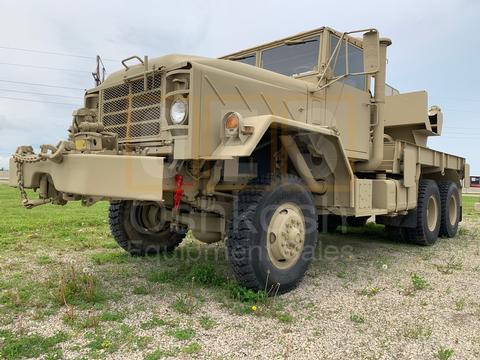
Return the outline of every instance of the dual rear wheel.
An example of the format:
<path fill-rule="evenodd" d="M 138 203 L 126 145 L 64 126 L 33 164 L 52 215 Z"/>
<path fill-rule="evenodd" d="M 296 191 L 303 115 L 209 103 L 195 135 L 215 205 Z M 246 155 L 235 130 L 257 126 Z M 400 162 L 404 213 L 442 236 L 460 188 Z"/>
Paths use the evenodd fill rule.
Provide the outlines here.
<path fill-rule="evenodd" d="M 416 214 L 416 227 L 412 228 L 402 227 L 404 228 L 386 227 L 386 231 L 403 241 L 426 246 L 433 245 L 437 240 L 439 236 L 443 236 L 451 238 L 455 236 L 457 232 L 461 214 L 459 189 L 455 183 L 451 181 L 434 182 L 434 180 L 422 179 L 419 184 Z"/>

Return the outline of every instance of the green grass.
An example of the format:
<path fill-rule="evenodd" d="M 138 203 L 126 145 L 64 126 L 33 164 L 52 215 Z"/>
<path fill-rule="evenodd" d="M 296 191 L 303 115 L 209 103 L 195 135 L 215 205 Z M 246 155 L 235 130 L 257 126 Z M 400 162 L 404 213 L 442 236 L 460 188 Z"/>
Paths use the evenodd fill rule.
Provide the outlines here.
<path fill-rule="evenodd" d="M 283 312 L 277 314 L 277 318 L 280 322 L 285 323 L 292 323 L 293 321 L 293 316 L 291 314 Z"/>
<path fill-rule="evenodd" d="M 59 304 L 68 306 L 69 305 L 81 305 L 103 303 L 106 299 L 106 295 L 102 289 L 97 278 L 94 274 L 85 273 L 72 266 L 65 269 L 57 278 L 53 280 L 56 284 L 54 290 L 55 296 Z"/>
<path fill-rule="evenodd" d="M 9 359 L 36 358 L 42 356 L 53 359 L 54 358 L 62 359 L 62 354 L 58 347 L 59 344 L 68 340 L 68 335 L 62 332 L 60 332 L 50 337 L 44 337 L 36 334 L 23 336 L 4 330 L 0 330 L 0 358 L 5 359 Z"/>
<path fill-rule="evenodd" d="M 100 316 L 100 320 L 103 321 L 121 322 L 125 318 L 125 314 L 119 311 L 104 311 Z"/>
<path fill-rule="evenodd" d="M 480 197 L 478 196 L 473 196 L 463 195 L 462 198 L 462 207 L 463 215 L 472 218 L 478 218 L 480 214 L 478 211 L 475 211 L 474 206 L 475 203 L 479 203 L 480 201 Z"/>
<path fill-rule="evenodd" d="M 190 295 L 179 295 L 171 305 L 171 308 L 178 312 L 178 313 L 186 315 L 192 315 L 198 306 L 198 303 L 195 297 Z"/>
<path fill-rule="evenodd" d="M 454 354 L 454 350 L 449 348 L 445 348 L 441 347 L 434 355 L 435 358 L 441 360 L 446 360 L 450 359 L 453 355 Z"/>
<path fill-rule="evenodd" d="M 150 294 L 151 290 L 150 291 L 149 287 L 143 285 L 139 285 L 139 286 L 134 287 L 132 292 L 136 295 L 146 295 Z"/>
<path fill-rule="evenodd" d="M 194 354 L 200 352 L 202 347 L 201 346 L 199 343 L 194 342 L 182 348 L 181 351 L 182 353 L 189 354 L 189 355 Z"/>
<path fill-rule="evenodd" d="M 411 276 L 411 282 L 414 289 L 415 290 L 421 290 L 426 289 L 429 285 L 429 284 L 426 279 L 419 275 L 415 273 L 412 273 Z"/>
<path fill-rule="evenodd" d="M 416 324 L 412 326 L 409 326 L 403 329 L 403 336 L 406 338 L 414 340 L 425 339 L 429 339 L 432 334 L 432 329 L 423 325 L 419 324 Z"/>
<path fill-rule="evenodd" d="M 18 248 L 26 248 L 30 249 L 39 248 L 45 250 L 60 249 L 64 250 L 69 249 L 77 250 L 98 248 L 112 243 L 109 233 L 107 218 L 108 202 L 98 203 L 87 209 L 82 207 L 79 202 L 71 202 L 64 206 L 47 205 L 27 210 L 21 204 L 18 190 L 4 185 L 0 185 L 0 202 L 2 206 L 2 222 L 0 222 L 0 245 L 3 251 Z M 29 195 L 33 198 L 38 196 L 30 190 Z"/>
<path fill-rule="evenodd" d="M 199 319 L 199 323 L 202 328 L 206 330 L 209 330 L 213 328 L 217 325 L 216 321 L 211 318 L 207 316 L 203 316 Z"/>
<path fill-rule="evenodd" d="M 147 354 L 144 358 L 144 360 L 159 360 L 161 359 L 175 357 L 178 353 L 178 349 L 172 350 L 158 349 L 154 351 Z"/>
<path fill-rule="evenodd" d="M 365 322 L 365 318 L 363 316 L 356 314 L 352 314 L 350 317 L 350 319 L 353 323 L 358 324 L 364 324 Z"/>
<path fill-rule="evenodd" d="M 145 345 L 146 340 L 148 343 L 148 338 L 144 340 L 144 337 L 139 337 L 135 335 L 134 328 L 128 325 L 122 324 L 121 325 L 105 332 L 100 329 L 98 329 L 93 332 L 89 332 L 85 333 L 86 347 L 90 352 L 88 358 L 96 357 L 100 352 L 115 353 L 122 346 L 128 346 L 132 348 L 137 348 L 140 346 Z"/>
<path fill-rule="evenodd" d="M 170 321 L 165 320 L 158 317 L 159 316 L 154 316 L 149 320 L 147 321 L 142 323 L 140 327 L 144 330 L 148 330 L 163 326 L 173 326 L 174 324 Z"/>
<path fill-rule="evenodd" d="M 93 263 L 97 265 L 112 264 L 119 264 L 126 263 L 130 260 L 130 255 L 127 253 L 123 251 L 121 252 L 117 251 L 115 252 L 104 252 L 95 254 L 91 256 L 91 259 Z"/>
<path fill-rule="evenodd" d="M 174 337 L 176 339 L 180 341 L 185 340 L 189 340 L 195 336 L 195 330 L 194 330 L 190 328 L 178 328 L 180 329 L 176 329 L 168 331 L 167 334 Z"/>

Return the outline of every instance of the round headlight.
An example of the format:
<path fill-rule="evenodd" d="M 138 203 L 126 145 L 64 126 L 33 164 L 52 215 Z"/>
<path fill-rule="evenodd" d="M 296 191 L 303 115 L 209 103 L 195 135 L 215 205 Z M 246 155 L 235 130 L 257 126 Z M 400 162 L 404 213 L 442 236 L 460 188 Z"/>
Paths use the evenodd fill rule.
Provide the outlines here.
<path fill-rule="evenodd" d="M 181 123 L 185 120 L 187 113 L 187 106 L 186 102 L 183 101 L 178 99 L 173 102 L 170 108 L 170 117 L 173 124 L 177 125 Z"/>

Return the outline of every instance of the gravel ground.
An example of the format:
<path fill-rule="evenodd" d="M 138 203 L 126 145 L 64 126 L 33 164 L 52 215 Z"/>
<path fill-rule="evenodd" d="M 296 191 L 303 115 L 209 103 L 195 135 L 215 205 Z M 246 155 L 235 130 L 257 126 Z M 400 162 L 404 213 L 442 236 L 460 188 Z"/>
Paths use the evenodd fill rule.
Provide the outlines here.
<path fill-rule="evenodd" d="M 152 283 L 145 274 L 146 269 L 162 268 L 162 263 L 138 259 L 100 264 L 92 263 L 92 255 L 103 253 L 106 249 L 88 249 L 80 252 L 69 249 L 47 252 L 53 262 L 46 266 L 33 261 L 46 254 L 45 250 L 38 250 L 29 256 L 10 257 L 0 253 L 0 266 L 3 273 L 30 274 L 33 280 L 41 283 L 50 277 L 49 271 L 56 266 L 74 263 L 77 268 L 87 268 L 95 273 L 106 293 L 115 295 L 100 307 L 75 307 L 76 317 L 82 318 L 108 311 L 122 313 L 122 319 L 115 321 L 102 321 L 90 327 L 73 326 L 64 320 L 68 309 L 64 306 L 40 318 L 37 307 L 22 311 L 0 325 L 0 331 L 5 330 L 26 336 L 33 334 L 49 337 L 63 330 L 70 338 L 58 345 L 57 358 L 154 359 L 162 358 L 235 359 L 249 358 L 268 359 L 476 359 L 480 358 L 480 262 L 480 222 L 470 218 L 461 225 L 460 236 L 454 239 L 442 239 L 433 247 L 421 247 L 393 242 L 380 235 L 377 229 L 367 227 L 354 233 L 319 236 L 318 255 L 300 286 L 290 293 L 259 304 L 257 310 L 241 311 L 220 291 L 211 287 L 178 287 L 174 284 Z M 183 295 L 192 309 L 179 312 L 172 307 L 172 301 Z M 191 332 L 187 339 L 181 339 L 173 332 L 187 329 Z M 226 271 L 226 262 L 222 257 L 217 264 L 220 271 Z M 145 293 L 132 290 L 140 285 L 149 288 Z M 151 327 L 145 326 L 154 318 L 162 322 Z M 219 246 L 185 245 L 218 250 Z M 92 339 L 97 339 L 97 348 L 92 351 Z M 109 253 L 122 254 L 118 249 L 109 249 Z M 50 352 L 39 358 L 55 358 Z M 278 306 L 285 318 L 273 311 Z M 206 318 L 211 323 L 207 326 L 201 321 Z"/>

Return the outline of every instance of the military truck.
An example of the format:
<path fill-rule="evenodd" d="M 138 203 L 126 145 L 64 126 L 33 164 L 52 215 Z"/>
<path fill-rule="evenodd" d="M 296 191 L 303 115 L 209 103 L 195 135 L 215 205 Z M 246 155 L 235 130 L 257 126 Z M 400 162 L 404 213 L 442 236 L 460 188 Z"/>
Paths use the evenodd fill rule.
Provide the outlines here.
<path fill-rule="evenodd" d="M 153 59 L 133 56 L 122 61 L 124 68 L 112 74 L 96 87 L 86 91 L 83 107 L 74 111 L 68 139 L 53 145 L 43 145 L 37 155 L 30 146 L 20 146 L 10 161 L 10 183 L 19 189 L 26 208 L 48 203 L 63 205 L 70 201 L 80 201 L 87 206 L 102 200 L 110 201 L 109 216 L 112 235 L 122 248 L 134 255 L 156 254 L 172 250 L 181 243 L 187 230 L 199 241 L 210 243 L 226 240 L 228 259 L 236 279 L 244 286 L 255 290 L 272 289 L 280 293 L 293 289 L 301 280 L 315 254 L 318 232 L 332 232 L 341 225 L 360 226 L 371 216 L 399 239 L 421 245 L 433 245 L 439 236 L 454 238 L 462 217 L 460 193 L 468 167 L 463 158 L 427 148 L 427 137 L 442 135 L 443 115 L 439 106 L 429 106 L 426 91 L 401 93 L 386 83 L 386 52 L 391 40 L 380 37 L 376 28 L 342 32 L 323 27 L 215 59 L 195 56 L 168 55 Z M 26 189 L 37 189 L 38 199 L 28 199 Z"/>

